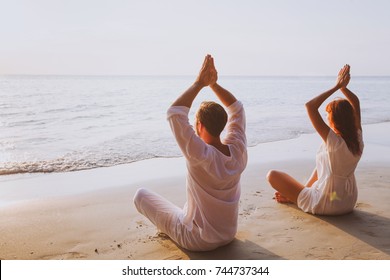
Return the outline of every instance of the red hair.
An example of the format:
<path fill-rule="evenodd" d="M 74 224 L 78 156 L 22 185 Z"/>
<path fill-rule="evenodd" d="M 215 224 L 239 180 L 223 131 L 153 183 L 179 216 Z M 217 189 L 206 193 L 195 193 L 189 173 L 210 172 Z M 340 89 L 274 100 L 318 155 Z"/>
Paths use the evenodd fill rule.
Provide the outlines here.
<path fill-rule="evenodd" d="M 353 107 L 347 99 L 340 98 L 331 102 L 326 106 L 326 110 L 330 116 L 330 121 L 332 122 L 334 130 L 338 134 L 343 138 L 352 154 L 357 156 L 363 154 L 359 143 L 358 136 L 358 128 L 356 119 Z"/>

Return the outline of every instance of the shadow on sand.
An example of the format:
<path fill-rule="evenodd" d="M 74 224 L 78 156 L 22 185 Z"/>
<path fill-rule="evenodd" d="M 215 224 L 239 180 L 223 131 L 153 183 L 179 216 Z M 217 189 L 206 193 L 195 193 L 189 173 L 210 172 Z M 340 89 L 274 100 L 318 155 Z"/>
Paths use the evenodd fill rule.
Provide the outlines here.
<path fill-rule="evenodd" d="M 353 236 L 379 250 L 386 254 L 390 257 L 390 219 L 382 216 L 356 209 L 354 211 L 348 214 L 341 216 L 316 216 L 316 217 L 333 225 L 347 233 Z"/>
<path fill-rule="evenodd" d="M 248 240 L 242 240 L 234 239 L 231 243 L 225 246 L 219 248 L 215 250 L 207 252 L 192 252 L 187 250 L 181 249 L 191 260 L 263 260 L 261 259 L 270 260 L 279 260 L 283 259 L 283 258 L 271 252 Z"/>

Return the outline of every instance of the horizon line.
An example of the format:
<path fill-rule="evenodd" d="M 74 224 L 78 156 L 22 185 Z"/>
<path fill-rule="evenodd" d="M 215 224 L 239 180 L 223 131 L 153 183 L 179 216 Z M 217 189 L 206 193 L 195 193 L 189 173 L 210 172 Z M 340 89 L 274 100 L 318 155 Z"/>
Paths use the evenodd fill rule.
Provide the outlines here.
<path fill-rule="evenodd" d="M 25 76 L 35 77 L 41 76 L 64 77 L 193 77 L 198 75 L 184 74 L 0 74 L 0 77 Z M 219 75 L 219 77 L 287 77 L 285 78 L 292 77 L 335 77 L 335 75 L 325 74 L 321 75 L 299 74 L 289 75 L 283 74 L 262 75 L 256 74 L 251 74 L 247 75 L 243 74 L 229 74 L 225 75 Z M 354 75 L 354 77 L 390 77 L 390 74 L 382 75 L 368 74 L 363 75 Z"/>

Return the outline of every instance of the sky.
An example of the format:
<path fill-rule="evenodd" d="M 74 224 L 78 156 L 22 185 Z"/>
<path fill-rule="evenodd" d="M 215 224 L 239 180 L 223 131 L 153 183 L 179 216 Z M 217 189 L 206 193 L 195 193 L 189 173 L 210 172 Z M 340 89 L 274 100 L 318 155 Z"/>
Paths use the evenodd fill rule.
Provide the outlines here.
<path fill-rule="evenodd" d="M 187 1 L 182 0 L 0 0 L 0 75 L 24 74 L 85 75 L 197 75 L 205 55 L 209 53 L 214 56 L 217 69 L 220 75 L 335 75 L 345 63 L 351 64 L 351 75 L 390 75 L 390 0 L 268 0 L 208 0 Z"/>

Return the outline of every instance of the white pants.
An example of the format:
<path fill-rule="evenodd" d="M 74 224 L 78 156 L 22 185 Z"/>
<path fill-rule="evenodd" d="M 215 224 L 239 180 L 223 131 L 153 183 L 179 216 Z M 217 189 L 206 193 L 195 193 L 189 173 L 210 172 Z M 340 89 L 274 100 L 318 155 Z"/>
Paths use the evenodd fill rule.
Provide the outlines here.
<path fill-rule="evenodd" d="M 207 251 L 212 250 L 224 244 L 211 244 L 202 240 L 199 232 L 199 228 L 194 224 L 191 230 L 189 231 L 186 226 L 181 223 L 183 214 L 183 210 L 169 201 L 154 192 L 142 188 L 138 189 L 134 197 L 134 203 L 138 211 L 146 217 L 162 232 L 166 234 L 175 242 L 180 246 L 191 251 Z"/>

